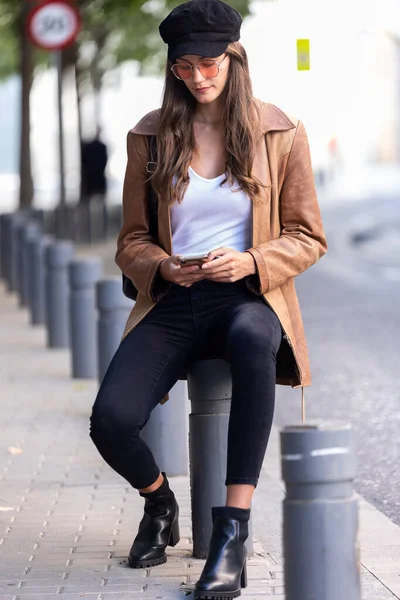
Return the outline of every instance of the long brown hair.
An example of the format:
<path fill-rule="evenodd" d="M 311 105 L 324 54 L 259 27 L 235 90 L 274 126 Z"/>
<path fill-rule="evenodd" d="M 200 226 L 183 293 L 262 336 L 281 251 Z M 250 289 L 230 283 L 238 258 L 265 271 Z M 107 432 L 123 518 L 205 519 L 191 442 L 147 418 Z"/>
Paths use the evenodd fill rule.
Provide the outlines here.
<path fill-rule="evenodd" d="M 234 179 L 238 182 L 239 186 L 253 201 L 258 199 L 263 185 L 251 175 L 259 122 L 259 110 L 253 98 L 246 51 L 240 43 L 236 42 L 229 45 L 226 52 L 230 57 L 229 72 L 225 89 L 226 99 L 223 116 L 225 135 L 226 160 L 225 167 L 226 178 L 222 184 L 228 181 L 230 185 L 234 185 Z M 167 60 L 163 100 L 157 138 L 157 147 L 158 163 L 152 178 L 152 184 L 156 194 L 164 197 L 168 203 L 181 202 L 189 182 L 188 170 L 196 145 L 193 132 L 193 120 L 196 109 L 196 101 L 183 82 L 177 79 L 170 70 L 171 63 Z"/>

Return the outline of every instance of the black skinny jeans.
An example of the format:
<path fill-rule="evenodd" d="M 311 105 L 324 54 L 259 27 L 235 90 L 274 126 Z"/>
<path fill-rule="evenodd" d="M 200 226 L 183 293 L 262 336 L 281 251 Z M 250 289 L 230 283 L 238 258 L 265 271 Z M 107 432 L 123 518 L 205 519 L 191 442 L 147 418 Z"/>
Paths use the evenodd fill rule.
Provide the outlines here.
<path fill-rule="evenodd" d="M 188 288 L 174 285 L 138 326 L 129 333 L 121 343 L 111 363 L 100 388 L 93 409 L 90 434 L 104 460 L 135 488 L 140 489 L 150 486 L 158 478 L 160 471 L 148 446 L 140 437 L 140 432 L 148 420 L 152 410 L 197 357 L 206 355 L 224 358 L 231 364 L 233 389 L 229 423 L 227 471 L 225 484 L 257 484 L 269 437 L 273 418 L 275 398 L 276 356 L 281 342 L 282 330 L 278 318 L 263 300 L 249 291 L 243 280 L 235 283 L 221 283 L 204 280 Z M 171 430 L 171 443 L 176 433 Z"/>

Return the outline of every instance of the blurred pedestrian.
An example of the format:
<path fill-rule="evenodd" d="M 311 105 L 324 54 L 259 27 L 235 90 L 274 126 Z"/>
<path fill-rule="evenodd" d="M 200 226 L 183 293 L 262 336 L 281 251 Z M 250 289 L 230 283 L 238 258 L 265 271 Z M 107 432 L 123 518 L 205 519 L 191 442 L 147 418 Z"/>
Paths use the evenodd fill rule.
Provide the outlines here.
<path fill-rule="evenodd" d="M 101 216 L 103 223 L 103 237 L 106 237 L 107 219 L 107 214 L 106 199 L 107 187 L 106 168 L 108 160 L 108 152 L 106 144 L 101 139 L 101 128 L 98 126 L 95 137 L 91 141 L 82 143 L 81 154 L 82 190 L 82 202 L 86 208 L 88 233 L 89 240 L 90 242 L 93 234 L 92 229 L 92 205 L 94 205 L 95 211 L 100 208 Z"/>
<path fill-rule="evenodd" d="M 107 183 L 105 171 L 107 166 L 108 156 L 107 146 L 101 139 L 101 128 L 97 127 L 95 138 L 88 142 L 82 143 L 82 167 L 83 189 L 84 195 L 86 200 L 97 194 L 103 196 L 107 193 Z"/>
<path fill-rule="evenodd" d="M 332 182 L 338 174 L 341 169 L 342 164 L 342 160 L 339 142 L 337 137 L 338 136 L 334 135 L 329 138 L 327 145 L 328 154 L 329 158 L 329 163 L 328 167 L 329 171 L 329 178 Z"/>
<path fill-rule="evenodd" d="M 311 378 L 302 321 L 293 279 L 323 256 L 327 248 L 315 191 L 307 137 L 302 123 L 272 105 L 253 99 L 246 52 L 239 41 L 242 16 L 222 0 L 195 0 L 177 6 L 160 25 L 160 34 L 169 47 L 162 108 L 148 114 L 129 132 L 127 141 L 128 157 L 123 196 L 124 219 L 115 260 L 138 294 L 121 343 L 102 383 L 91 416 L 91 437 L 102 455 L 145 499 L 144 515 L 129 555 L 129 565 L 134 568 L 148 568 L 166 562 L 165 547 L 179 542 L 178 506 L 165 474 L 160 472 L 150 450 L 139 435 L 154 408 L 195 359 L 206 356 L 221 356 L 231 363 L 233 389 L 228 438 L 226 506 L 212 508 L 213 530 L 207 561 L 194 591 L 195 598 L 235 598 L 246 583 L 246 560 L 244 546 L 248 533 L 251 499 L 257 485 L 273 419 L 276 382 L 297 387 L 310 385 Z M 171 444 L 179 432 L 171 431 Z"/>

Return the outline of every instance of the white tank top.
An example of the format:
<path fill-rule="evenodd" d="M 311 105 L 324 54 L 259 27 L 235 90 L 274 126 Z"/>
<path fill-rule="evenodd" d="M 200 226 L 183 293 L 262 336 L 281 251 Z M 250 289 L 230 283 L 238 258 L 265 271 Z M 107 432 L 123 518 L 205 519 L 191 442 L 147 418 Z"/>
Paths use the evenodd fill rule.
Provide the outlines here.
<path fill-rule="evenodd" d="M 174 254 L 186 255 L 191 254 L 205 254 L 220 247 L 228 247 L 242 252 L 251 247 L 251 199 L 241 190 L 234 192 L 239 187 L 236 181 L 232 189 L 228 182 L 221 187 L 225 174 L 212 179 L 208 179 L 201 177 L 189 166 L 189 175 L 190 181 L 182 203 L 175 203 L 171 208 L 172 249 Z"/>

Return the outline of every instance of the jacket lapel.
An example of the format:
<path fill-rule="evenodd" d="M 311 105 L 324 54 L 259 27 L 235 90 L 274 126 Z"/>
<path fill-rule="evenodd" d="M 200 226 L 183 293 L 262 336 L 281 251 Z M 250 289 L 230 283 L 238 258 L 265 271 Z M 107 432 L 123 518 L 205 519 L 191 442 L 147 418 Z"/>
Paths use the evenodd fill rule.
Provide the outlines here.
<path fill-rule="evenodd" d="M 290 130 L 296 127 L 295 122 L 291 119 L 276 106 L 256 100 L 260 113 L 260 132 L 252 172 L 254 176 L 266 186 L 263 192 L 264 198 L 263 202 L 252 203 L 253 245 L 259 243 L 260 221 L 264 221 L 264 217 L 269 213 L 269 205 L 271 194 L 271 175 L 265 135 L 269 132 Z M 170 212 L 170 207 L 159 197 L 158 208 L 158 228 L 160 244 L 168 254 L 172 254 L 172 246 Z M 158 126 L 160 118 L 160 108 L 144 116 L 134 128 L 132 132 L 142 135 L 157 135 Z"/>

